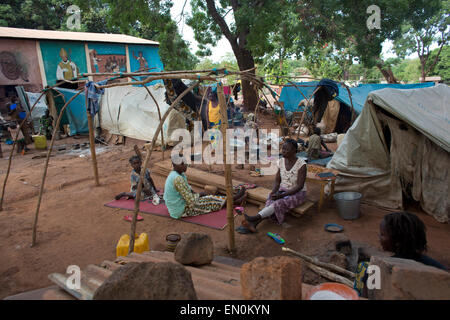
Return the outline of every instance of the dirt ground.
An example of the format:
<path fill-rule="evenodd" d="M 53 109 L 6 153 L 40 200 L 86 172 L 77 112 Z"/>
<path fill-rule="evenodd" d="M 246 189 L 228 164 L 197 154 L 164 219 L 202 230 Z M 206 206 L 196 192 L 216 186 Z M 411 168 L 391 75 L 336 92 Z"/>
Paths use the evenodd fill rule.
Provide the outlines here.
<path fill-rule="evenodd" d="M 120 236 L 130 232 L 130 223 L 122 219 L 131 212 L 103 206 L 118 193 L 129 190 L 129 157 L 134 154 L 132 145 L 144 143 L 128 139 L 126 145 L 105 147 L 97 145 L 97 155 L 101 186 L 96 188 L 88 149 L 71 152 L 57 150 L 51 158 L 38 222 L 37 245 L 31 249 L 32 227 L 45 159 L 31 159 L 46 152 L 34 150 L 24 156 L 15 154 L 3 204 L 4 210 L 0 212 L 0 298 L 26 291 L 45 287 L 52 284 L 47 277 L 52 272 L 64 273 L 69 265 L 77 265 L 83 268 L 90 264 L 100 264 L 103 260 L 115 260 L 115 247 Z M 330 201 L 319 214 L 315 206 L 301 218 L 287 217 L 288 227 L 281 227 L 269 221 L 260 224 L 258 233 L 250 235 L 235 234 L 236 251 L 230 255 L 228 248 L 228 229 L 219 230 L 148 214 L 142 214 L 145 220 L 138 222 L 137 233 L 149 233 L 151 250 L 164 250 L 166 246 L 165 237 L 170 233 L 200 232 L 209 234 L 214 241 L 215 255 L 228 256 L 247 261 L 259 256 L 268 257 L 282 255 L 281 247 L 265 234 L 269 231 L 279 233 L 286 241 L 285 246 L 309 255 L 315 255 L 332 240 L 333 234 L 324 231 L 325 223 L 337 223 L 345 226 L 344 234 L 354 241 L 361 242 L 379 248 L 378 233 L 380 220 L 388 211 L 362 204 L 360 219 L 347 221 L 340 218 L 335 203 Z M 439 223 L 415 205 L 410 205 L 407 209 L 418 214 L 427 226 L 428 254 L 450 268 L 450 225 Z M 250 177 L 248 169 L 238 170 L 233 165 L 233 177 L 270 188 L 274 177 Z M 0 175 L 2 184 L 5 178 L 10 147 L 3 144 L 4 159 L 0 159 Z M 87 136 L 80 139 L 66 138 L 56 142 L 56 151 L 58 146 L 87 142 Z M 316 185 L 308 183 L 308 199 L 317 200 L 320 193 Z M 155 173 L 153 177 L 158 187 L 163 187 L 165 179 Z M 247 204 L 245 211 L 253 216 L 259 209 L 255 206 Z M 162 152 L 154 152 L 151 161 L 155 162 L 161 160 Z M 235 218 L 235 226 L 240 225 L 242 216 Z M 220 167 L 213 167 L 214 171 L 220 171 Z"/>

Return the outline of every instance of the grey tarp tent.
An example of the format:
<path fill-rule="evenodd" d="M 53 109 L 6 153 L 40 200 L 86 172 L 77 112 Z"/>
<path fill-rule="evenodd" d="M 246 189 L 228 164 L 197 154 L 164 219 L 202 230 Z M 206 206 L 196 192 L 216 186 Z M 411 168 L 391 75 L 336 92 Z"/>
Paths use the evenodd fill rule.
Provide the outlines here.
<path fill-rule="evenodd" d="M 450 158 L 450 87 L 442 84 L 434 87 L 417 89 L 384 89 L 371 92 L 368 96 L 361 114 L 348 131 L 342 143 L 327 166 L 341 172 L 336 182 L 336 191 L 356 191 L 362 193 L 364 202 L 391 209 L 403 209 L 403 194 L 420 202 L 422 208 L 441 222 L 449 222 Z"/>

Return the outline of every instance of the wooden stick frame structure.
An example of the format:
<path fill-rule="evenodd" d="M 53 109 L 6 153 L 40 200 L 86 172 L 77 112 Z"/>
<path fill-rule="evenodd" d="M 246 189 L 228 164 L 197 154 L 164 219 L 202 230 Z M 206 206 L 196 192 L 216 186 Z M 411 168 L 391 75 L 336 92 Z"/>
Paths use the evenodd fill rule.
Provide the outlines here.
<path fill-rule="evenodd" d="M 108 84 L 102 86 L 95 84 L 96 88 L 102 89 L 128 85 L 144 85 L 154 80 L 169 79 L 186 79 L 197 80 L 197 82 L 186 89 L 183 93 L 179 95 L 162 117 L 159 106 L 150 91 L 150 97 L 156 102 L 160 118 L 160 122 L 149 147 L 144 162 L 143 169 L 141 173 L 135 200 L 135 205 L 133 218 L 131 226 L 129 252 L 133 252 L 134 248 L 136 225 L 143 182 L 146 167 L 147 167 L 158 136 L 162 134 L 162 126 L 169 114 L 186 94 L 199 85 L 201 81 L 210 81 L 217 82 L 217 79 L 230 75 L 237 75 L 261 86 L 265 86 L 272 90 L 272 89 L 261 81 L 261 79 L 247 73 L 255 68 L 243 71 L 231 71 L 229 72 L 225 69 L 216 70 L 188 71 L 180 71 L 153 73 L 105 74 L 119 78 L 149 75 L 145 80 L 133 82 Z M 37 235 L 37 226 L 41 202 L 43 196 L 49 161 L 58 129 L 64 112 L 71 102 L 85 90 L 85 88 L 78 90 L 78 93 L 68 100 L 60 111 L 53 132 L 44 167 L 38 199 L 33 224 L 32 242 L 31 247 L 35 246 Z M 229 231 L 229 251 L 235 251 L 234 234 L 233 195 L 231 165 L 224 165 L 227 179 L 227 216 Z M 83 79 L 90 75 L 97 76 L 100 74 L 82 74 L 80 77 L 71 81 L 61 81 L 50 87 L 44 89 L 19 127 L 20 131 L 28 117 L 32 112 L 37 104 L 47 91 L 56 88 L 60 85 L 67 82 L 72 83 L 85 83 L 89 80 Z M 95 139 L 91 114 L 86 110 L 89 124 L 91 155 L 93 163 L 94 173 L 96 185 L 100 185 L 99 181 L 95 150 Z M 218 88 L 218 92 L 220 108 L 220 112 L 223 120 L 222 130 L 226 130 L 228 124 L 226 107 L 230 101 L 227 104 L 222 85 L 219 81 Z M 4 182 L 0 202 L 0 212 L 2 209 L 4 195 L 10 171 L 14 148 L 19 133 L 17 133 L 10 154 L 7 172 Z M 202 76 L 197 73 L 207 73 L 210 75 Z M 224 150 L 227 150 L 226 145 L 226 139 L 224 139 Z M 88 107 L 87 100 L 86 107 Z M 148 88 L 145 89 L 149 92 Z"/>
<path fill-rule="evenodd" d="M 135 239 L 137 218 L 139 212 L 141 195 L 142 190 L 143 186 L 143 181 L 145 176 L 145 172 L 149 162 L 155 143 L 165 121 L 169 114 L 175 107 L 184 96 L 189 92 L 200 84 L 199 81 L 192 85 L 179 95 L 164 114 L 155 132 L 150 146 L 147 151 L 143 165 L 141 169 L 140 176 L 138 184 L 135 198 L 133 219 L 132 220 L 130 235 L 129 254 L 131 254 L 134 250 Z"/>

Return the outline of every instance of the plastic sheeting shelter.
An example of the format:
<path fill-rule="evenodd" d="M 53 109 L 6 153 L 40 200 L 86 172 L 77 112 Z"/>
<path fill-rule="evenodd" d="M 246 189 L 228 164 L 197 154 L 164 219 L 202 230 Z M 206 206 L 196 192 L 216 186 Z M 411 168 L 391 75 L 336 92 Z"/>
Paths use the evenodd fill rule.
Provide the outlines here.
<path fill-rule="evenodd" d="M 363 108 L 368 95 L 373 91 L 387 88 L 404 89 L 424 88 L 427 87 L 434 86 L 433 82 L 428 83 L 408 84 L 361 84 L 356 87 L 349 87 L 351 93 L 354 109 L 357 114 L 360 114 Z M 292 85 L 283 87 L 279 101 L 284 103 L 284 107 L 286 111 L 303 111 L 303 107 L 298 108 L 298 104 L 305 98 L 309 99 L 319 82 L 319 81 L 305 82 L 294 83 L 299 87 L 297 88 Z M 335 99 L 345 104 L 351 108 L 350 98 L 346 88 L 340 84 L 338 84 L 339 90 L 339 94 Z M 302 92 L 301 94 L 298 89 Z"/>
<path fill-rule="evenodd" d="M 110 134 L 122 135 L 140 140 L 151 141 L 160 122 L 159 117 L 158 110 L 154 101 L 145 88 L 133 86 L 120 86 L 122 87 L 107 88 L 101 99 L 100 114 L 101 128 L 108 130 Z M 163 125 L 164 140 L 166 144 L 172 141 L 170 138 L 175 129 L 186 129 L 186 120 L 178 111 L 172 110 Z M 166 89 L 162 84 L 147 87 L 150 91 L 158 103 L 162 117 L 170 107 L 165 100 L 165 95 Z M 157 143 L 161 144 L 161 135 L 158 135 Z"/>
<path fill-rule="evenodd" d="M 417 89 L 384 89 L 371 92 L 368 96 L 361 114 L 350 129 L 327 167 L 341 171 L 336 182 L 336 191 L 356 191 L 362 193 L 364 202 L 391 209 L 403 209 L 403 195 L 407 195 L 420 203 L 422 208 L 440 222 L 449 222 L 450 140 L 450 88 L 446 85 L 438 85 L 433 87 Z"/>

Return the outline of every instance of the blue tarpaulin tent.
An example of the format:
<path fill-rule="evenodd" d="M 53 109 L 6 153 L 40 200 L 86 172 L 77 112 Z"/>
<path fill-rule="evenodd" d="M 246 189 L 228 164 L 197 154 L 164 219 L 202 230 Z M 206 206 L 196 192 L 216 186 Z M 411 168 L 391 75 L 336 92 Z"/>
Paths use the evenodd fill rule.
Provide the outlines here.
<path fill-rule="evenodd" d="M 79 95 L 68 105 L 66 109 L 65 114 L 67 116 L 70 128 L 70 135 L 73 135 L 89 133 L 88 123 L 86 111 L 85 96 L 84 92 Z M 69 89 L 61 88 L 56 89 L 63 94 L 66 102 L 70 100 L 78 91 Z"/>
<path fill-rule="evenodd" d="M 373 91 L 387 88 L 400 89 L 412 89 L 430 87 L 435 85 L 432 81 L 427 83 L 407 84 L 361 84 L 356 87 L 349 87 L 353 104 L 356 113 L 360 114 L 362 110 L 368 94 Z M 297 107 L 301 100 L 306 98 L 309 99 L 319 82 L 317 80 L 312 82 L 307 82 L 295 83 L 299 87 L 289 86 L 283 87 L 279 101 L 284 103 L 284 107 L 286 111 L 303 111 L 303 108 L 298 109 Z M 351 107 L 351 103 L 347 89 L 339 83 L 339 96 L 335 99 Z M 301 94 L 298 89 L 302 92 Z"/>

